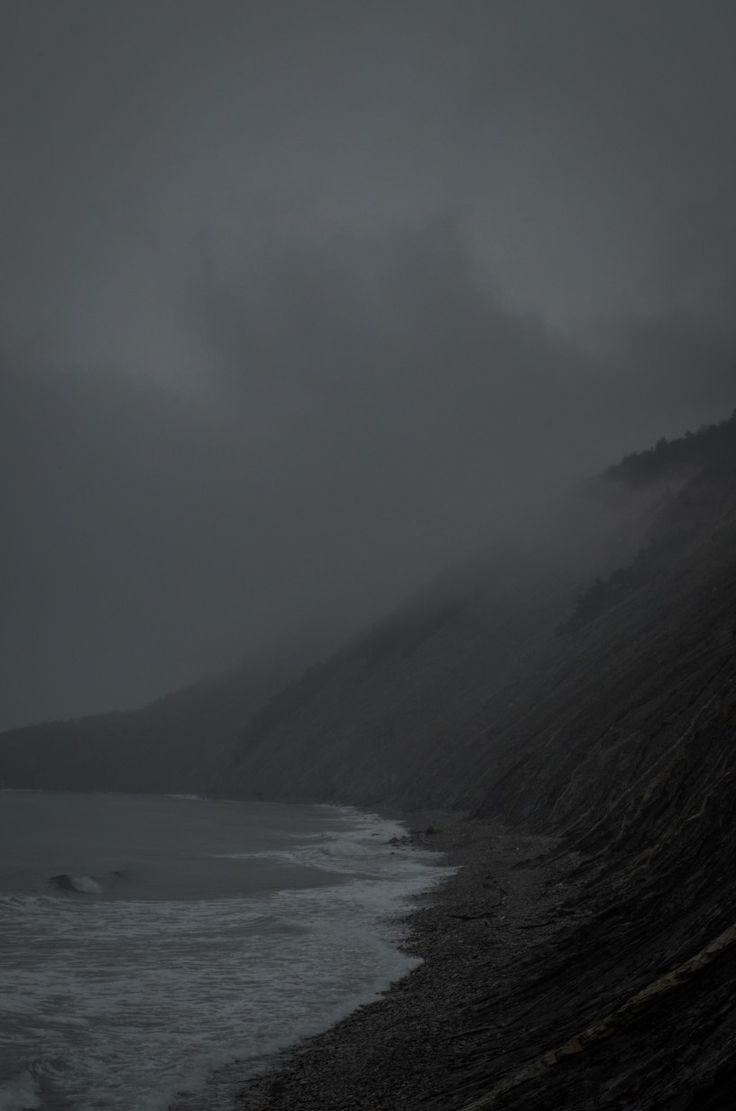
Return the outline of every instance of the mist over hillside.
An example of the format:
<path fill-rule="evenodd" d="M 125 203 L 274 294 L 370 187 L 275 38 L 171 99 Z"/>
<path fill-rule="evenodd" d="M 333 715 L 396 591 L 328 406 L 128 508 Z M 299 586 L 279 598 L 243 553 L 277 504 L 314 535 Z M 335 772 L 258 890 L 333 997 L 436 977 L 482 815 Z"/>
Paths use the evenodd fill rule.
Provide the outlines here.
<path fill-rule="evenodd" d="M 736 439 L 734 419 L 630 456 L 579 486 L 536 521 L 443 573 L 364 633 L 329 651 L 329 642 L 281 655 L 168 696 L 139 711 L 96 716 L 9 731 L 0 737 L 0 775 L 6 785 L 71 789 L 207 791 L 258 798 L 474 808 L 483 802 L 484 784 L 511 753 L 516 761 L 544 717 L 563 714 L 562 691 L 577 706 L 589 676 L 612 673 L 606 656 L 647 633 L 653 637 L 670 608 L 691 612 L 700 576 L 708 573 L 715 536 L 721 536 L 729 518 Z M 533 810 L 533 793 L 522 782 L 521 795 Z M 680 589 L 676 608 L 668 592 Z M 551 761 L 560 759 L 559 741 Z"/>
<path fill-rule="evenodd" d="M 0 776 L 5 786 L 84 790 L 212 791 L 226 798 L 328 802 L 459 814 L 491 862 L 465 868 L 448 903 L 432 911 L 443 963 L 427 951 L 430 998 L 411 977 L 406 992 L 363 1014 L 373 1033 L 362 1033 L 360 1022 L 316 1042 L 304 1066 L 275 1080 L 266 1103 L 243 1104 L 284 1111 L 314 1087 L 326 1111 L 374 1107 L 375 1085 L 363 1075 L 364 1038 L 382 1037 L 412 996 L 422 1031 L 422 1062 L 402 1106 L 458 1111 L 588 1108 L 590 1090 L 610 1092 L 603 1106 L 630 1111 L 729 1106 L 736 1035 L 736 882 L 733 878 L 736 685 L 736 416 L 720 424 L 628 457 L 580 487 L 543 522 L 440 577 L 367 631 L 305 668 L 306 660 L 280 660 L 207 681 L 137 711 L 32 727 L 0 735 Z M 325 1088 L 333 1059 L 330 1036 L 357 1059 Z M 381 1086 L 390 1094 L 403 1074 L 385 1043 Z M 425 844 L 443 837 L 428 825 Z M 502 1029 L 504 1054 L 492 1051 Z"/>
<path fill-rule="evenodd" d="M 235 0 L 49 4 L 7 0 L 2 14 L 0 104 L 8 174 L 0 214 L 4 248 L 0 269 L 0 610 L 0 728 L 131 707 L 326 627 L 338 642 L 377 620 L 445 567 L 535 518 L 575 482 L 633 450 L 717 419 L 733 407 L 734 282 L 733 11 L 722 1 L 671 0 L 666 20 L 656 6 L 615 3 L 410 0 L 353 7 L 243 4 Z"/>
<path fill-rule="evenodd" d="M 736 673 L 736 420 L 633 456 L 608 470 L 600 481 L 605 495 L 639 500 L 645 488 L 654 494 L 627 559 L 575 592 L 570 576 L 551 587 L 543 549 L 535 563 L 537 594 L 517 561 L 495 567 L 489 582 L 459 600 L 405 610 L 273 700 L 245 731 L 221 783 L 248 795 L 284 785 L 288 796 L 457 807 L 477 822 L 505 823 L 475 837 L 488 846 L 487 871 L 478 865 L 428 927 L 427 959 L 446 962 L 436 974 L 432 1008 L 417 984 L 411 998 L 422 1017 L 426 1045 L 405 1106 L 470 1111 L 608 1107 L 632 1109 L 727 1108 L 731 1101 L 736 1040 L 736 885 L 733 879 Z M 410 1014 L 400 995 L 363 1023 L 340 1032 L 338 1044 L 357 1073 L 325 1107 L 367 1106 L 357 1054 L 366 1039 L 390 1037 L 392 1017 Z M 287 1069 L 266 1106 L 281 1111 L 298 1092 L 340 1083 L 330 1067 L 331 1041 L 315 1045 L 307 1074 Z M 399 1061 L 384 1047 L 388 1079 L 380 1088 L 384 1100 L 399 1088 Z M 541 851 L 529 834 L 549 838 Z M 504 836 L 512 864 L 503 863 Z"/>
<path fill-rule="evenodd" d="M 736 1086 L 736 662 L 736 7 L 731 0 L 373 0 L 369 3 L 217 0 L 6 0 L 0 7 L 0 763 L 0 817 L 18 816 L 3 875 L 17 949 L 4 951 L 17 973 L 15 1041 L 0 1040 L 0 1072 L 22 1104 L 56 1104 L 55 1077 L 67 1067 L 45 1035 L 62 1018 L 76 1050 L 94 1032 L 97 980 L 66 999 L 53 974 L 89 976 L 84 945 L 46 911 L 47 884 L 86 928 L 100 907 L 120 945 L 109 998 L 155 1056 L 149 1019 L 170 988 L 210 1046 L 239 1014 L 235 980 L 211 986 L 214 948 L 244 975 L 267 972 L 280 1044 L 300 1006 L 291 973 L 320 1010 L 331 890 L 350 917 L 349 874 L 325 869 L 316 839 L 293 878 L 315 880 L 311 915 L 272 916 L 213 901 L 189 915 L 163 897 L 148 908 L 176 932 L 138 1012 L 134 937 L 125 918 L 127 862 L 98 874 L 84 859 L 114 798 L 82 799 L 80 859 L 25 874 L 21 860 L 49 814 L 75 814 L 75 792 L 130 792 L 119 813 L 166 811 L 185 830 L 195 807 L 225 816 L 245 845 L 216 858 L 237 889 L 246 857 L 277 892 L 284 856 L 259 856 L 259 814 L 293 815 L 298 802 L 318 825 L 337 803 L 365 833 L 377 811 L 407 828 L 382 846 L 384 865 L 432 848 L 457 870 L 410 918 L 406 943 L 418 966 L 385 994 L 254 1078 L 227 1065 L 228 1111 L 732 1111 Z M 300 927 L 311 932 L 313 965 L 281 964 L 280 923 L 300 950 Z M 174 829 L 167 847 L 178 866 L 210 883 L 207 851 L 190 867 Z M 185 1003 L 194 948 L 210 1018 Z M 371 980 L 345 943 L 345 988 Z M 203 1111 L 193 1095 L 168 1111 Z M 225 1107 L 213 1073 L 208 1102 Z M 118 1059 L 114 1035 L 99 1061 Z"/>

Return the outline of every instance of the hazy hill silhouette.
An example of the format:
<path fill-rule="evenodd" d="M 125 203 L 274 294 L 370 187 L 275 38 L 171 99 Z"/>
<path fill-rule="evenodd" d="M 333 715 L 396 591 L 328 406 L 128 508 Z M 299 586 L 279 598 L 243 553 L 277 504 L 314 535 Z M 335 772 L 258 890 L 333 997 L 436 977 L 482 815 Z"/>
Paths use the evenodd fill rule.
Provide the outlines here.
<path fill-rule="evenodd" d="M 137 710 L 113 712 L 13 729 L 0 734 L 0 786 L 17 788 L 197 793 L 206 787 L 234 743 L 240 729 L 254 709 L 284 682 L 296 664 L 290 655 L 244 666 L 227 674 L 209 677 Z"/>

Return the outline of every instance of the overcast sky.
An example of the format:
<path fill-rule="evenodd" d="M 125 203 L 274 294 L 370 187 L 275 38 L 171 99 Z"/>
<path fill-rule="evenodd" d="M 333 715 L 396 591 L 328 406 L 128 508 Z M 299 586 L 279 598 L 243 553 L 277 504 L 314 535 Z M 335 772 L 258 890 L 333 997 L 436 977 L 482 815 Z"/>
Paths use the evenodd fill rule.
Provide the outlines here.
<path fill-rule="evenodd" d="M 129 706 L 289 637 L 357 627 L 517 515 L 532 513 L 566 484 L 635 447 L 731 413 L 735 400 L 736 182 L 736 8 L 730 0 L 311 0 L 145 0 L 3 0 L 0 4 L 0 498 L 0 725 Z"/>

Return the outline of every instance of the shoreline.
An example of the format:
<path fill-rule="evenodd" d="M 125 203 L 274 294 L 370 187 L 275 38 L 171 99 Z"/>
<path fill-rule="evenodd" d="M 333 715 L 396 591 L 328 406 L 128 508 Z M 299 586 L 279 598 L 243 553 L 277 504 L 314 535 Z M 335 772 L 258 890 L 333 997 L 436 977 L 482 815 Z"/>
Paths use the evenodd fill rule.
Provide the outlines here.
<path fill-rule="evenodd" d="M 559 904 L 571 860 L 548 861 L 556 842 L 552 838 L 527 834 L 445 812 L 392 813 L 390 817 L 409 827 L 407 836 L 416 849 L 440 853 L 456 873 L 416 898 L 416 905 L 400 918 L 408 930 L 400 948 L 423 963 L 392 984 L 378 1000 L 362 1005 L 334 1025 L 277 1053 L 241 1086 L 235 1101 L 239 1111 L 409 1111 L 415 1108 L 463 1106 L 447 1090 L 463 1053 L 468 1024 L 467 998 L 485 984 L 488 989 L 549 936 L 558 922 L 548 920 Z"/>
<path fill-rule="evenodd" d="M 357 1009 L 331 1028 L 280 1053 L 237 1090 L 237 1111 L 565 1111 L 684 1109 L 719 1111 L 732 1106 L 734 1030 L 730 1017 L 732 980 L 736 966 L 736 927 L 724 916 L 719 933 L 707 918 L 696 932 L 689 923 L 658 914 L 659 902 L 640 902 L 641 880 L 628 856 L 584 855 L 561 844 L 560 839 L 488 822 L 457 818 L 432 834 L 411 831 L 416 847 L 441 851 L 459 871 L 423 897 L 405 919 L 409 929 L 404 948 L 423 961 L 376 1001 Z M 708 1056 L 699 1052 L 705 1020 L 712 1013 L 728 1015 L 723 1031 L 717 1028 Z"/>
<path fill-rule="evenodd" d="M 215 1065 L 202 1077 L 201 1084 L 186 1084 L 166 1106 L 165 1111 L 211 1111 L 241 1107 L 239 1093 L 277 1068 L 292 1054 L 297 1053 L 311 1040 L 325 1035 L 358 1012 L 382 1002 L 388 992 L 413 972 L 420 961 L 412 943 L 412 921 L 417 910 L 430 903 L 447 882 L 454 878 L 444 848 L 434 836 L 440 827 L 458 822 L 458 813 L 434 810 L 408 813 L 396 807 L 365 807 L 349 803 L 289 803 L 283 805 L 302 805 L 364 822 L 375 823 L 381 834 L 380 844 L 383 852 L 401 862 L 416 856 L 416 867 L 428 874 L 428 879 L 420 880 L 419 890 L 411 872 L 406 877 L 407 890 L 400 880 L 396 886 L 400 896 L 393 907 L 387 907 L 380 915 L 380 932 L 386 931 L 385 942 L 402 968 L 376 975 L 375 985 L 368 992 L 356 990 L 347 1004 L 324 1010 L 322 1023 L 312 1025 L 312 1032 L 287 1034 L 276 1046 L 259 1054 L 234 1055 L 230 1061 Z M 211 801 L 244 801 L 239 799 L 225 800 L 217 798 Z"/>

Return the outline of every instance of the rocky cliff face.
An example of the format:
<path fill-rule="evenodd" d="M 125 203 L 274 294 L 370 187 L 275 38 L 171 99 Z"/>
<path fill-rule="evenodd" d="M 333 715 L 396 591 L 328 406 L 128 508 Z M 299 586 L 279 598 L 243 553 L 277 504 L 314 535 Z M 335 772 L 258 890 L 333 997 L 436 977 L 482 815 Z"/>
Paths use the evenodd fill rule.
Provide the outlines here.
<path fill-rule="evenodd" d="M 371 804 L 447 802 L 447 783 L 426 771 L 429 766 L 454 750 L 458 738 L 475 731 L 486 697 L 538 634 L 540 622 L 552 629 L 561 611 L 559 599 L 553 592 L 532 602 L 524 596 L 527 584 L 508 585 L 506 593 L 479 586 L 448 596 L 421 598 L 330 659 L 309 670 L 256 714 L 245 730 L 227 768 L 214 785 L 223 794 Z"/>
<path fill-rule="evenodd" d="M 633 778 L 674 736 L 680 703 L 730 647 L 730 572 L 736 552 L 733 533 L 735 428 L 732 420 L 717 429 L 633 457 L 609 472 L 587 495 L 598 508 L 599 543 L 590 546 L 588 505 L 587 530 L 569 519 L 568 546 L 560 547 L 560 529 L 541 530 L 537 539 L 493 556 L 467 576 L 424 595 L 291 685 L 251 720 L 215 789 L 241 794 L 421 806 L 448 806 L 548 824 L 584 822 L 583 805 L 593 807 L 601 824 L 615 797 L 634 798 Z M 657 717 L 665 703 L 673 723 L 669 733 Z M 620 512 L 629 498 L 633 513 Z"/>
<path fill-rule="evenodd" d="M 508 1069 L 499 1068 L 480 1039 L 468 1040 L 468 1052 L 455 1080 L 478 1098 L 468 1107 L 517 1109 L 552 1108 L 724 1108 L 732 1106 L 736 1031 L 736 877 L 732 866 L 736 845 L 736 471 L 729 466 L 707 466 L 689 482 L 667 517 L 688 535 L 670 547 L 670 558 L 644 551 L 626 589 L 578 626 L 561 630 L 559 655 L 536 674 L 525 719 L 500 723 L 494 738 L 502 755 L 484 782 L 467 792 L 478 814 L 501 816 L 513 826 L 526 825 L 561 837 L 557 856 L 576 858 L 575 882 L 566 889 L 553 944 L 536 949 L 535 964 L 522 972 L 505 1000 L 511 1054 Z M 499 1001 L 488 996 L 473 1016 L 480 1026 L 499 1024 Z M 524 998 L 536 1014 L 532 1033 L 512 1018 Z"/>
<path fill-rule="evenodd" d="M 351 1019 L 255 1094 L 258 1111 L 405 1107 L 410 1111 L 726 1111 L 733 1106 L 736 1077 L 736 481 L 736 427 L 732 420 L 715 432 L 629 460 L 608 479 L 628 490 L 678 474 L 671 493 L 659 499 L 638 555 L 577 593 L 553 628 L 541 626 L 505 658 L 488 631 L 483 609 L 469 602 L 409 658 L 395 663 L 422 694 L 412 702 L 414 768 L 403 772 L 400 734 L 371 750 L 373 774 L 386 776 L 404 802 L 435 800 L 469 811 L 489 856 L 476 859 L 447 904 L 425 913 L 422 951 L 429 963 L 382 1006 Z M 327 704 L 337 707 L 336 673 L 347 682 L 347 659 L 330 664 L 331 702 L 320 683 L 302 692 L 254 737 L 246 731 L 240 752 L 242 782 L 267 772 L 265 737 L 275 737 L 285 759 L 290 729 L 310 730 L 313 744 Z M 444 677 L 456 674 L 446 661 L 464 651 L 458 670 L 473 664 L 457 729 L 431 726 Z M 395 704 L 402 686 L 396 673 L 391 688 L 373 672 L 368 683 L 357 646 L 351 661 L 356 689 L 371 692 L 374 727 L 390 717 L 385 691 Z M 350 791 L 350 739 L 358 725 L 335 711 L 331 726 L 343 788 Z M 286 780 L 294 786 L 339 788 L 318 759 L 303 778 L 297 763 Z M 431 667 L 430 642 L 443 636 L 448 652 Z M 477 630 L 476 656 L 458 630 L 461 612 L 465 627 Z"/>

